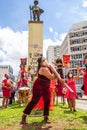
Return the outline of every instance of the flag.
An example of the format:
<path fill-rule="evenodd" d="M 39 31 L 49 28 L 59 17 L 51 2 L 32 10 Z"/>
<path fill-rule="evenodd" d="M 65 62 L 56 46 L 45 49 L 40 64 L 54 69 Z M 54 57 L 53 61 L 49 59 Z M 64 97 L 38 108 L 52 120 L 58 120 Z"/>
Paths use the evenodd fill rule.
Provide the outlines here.
<path fill-rule="evenodd" d="M 70 67 L 70 55 L 63 55 L 63 66 L 66 67 Z"/>

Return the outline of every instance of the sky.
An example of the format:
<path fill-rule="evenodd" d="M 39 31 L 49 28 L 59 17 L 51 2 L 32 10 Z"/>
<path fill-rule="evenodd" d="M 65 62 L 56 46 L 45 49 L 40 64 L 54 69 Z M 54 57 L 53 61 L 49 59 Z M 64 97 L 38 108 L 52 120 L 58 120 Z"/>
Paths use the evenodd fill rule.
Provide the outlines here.
<path fill-rule="evenodd" d="M 14 75 L 18 75 L 17 74 L 19 70 L 20 62 L 20 58 L 24 58 L 27 57 L 28 45 L 28 22 L 30 19 L 30 12 L 29 8 L 30 4 L 32 7 L 34 0 L 0 0 L 0 65 L 11 65 L 13 69 Z M 74 23 L 78 23 L 83 21 L 87 21 L 87 0 L 37 0 L 39 1 L 39 5 L 38 6 L 44 10 L 44 12 L 41 16 L 40 18 L 43 23 L 43 53 L 45 57 L 46 55 L 46 51 L 48 47 L 48 46 L 53 45 L 61 45 L 61 44 L 65 37 L 67 33 L 71 27 Z"/>

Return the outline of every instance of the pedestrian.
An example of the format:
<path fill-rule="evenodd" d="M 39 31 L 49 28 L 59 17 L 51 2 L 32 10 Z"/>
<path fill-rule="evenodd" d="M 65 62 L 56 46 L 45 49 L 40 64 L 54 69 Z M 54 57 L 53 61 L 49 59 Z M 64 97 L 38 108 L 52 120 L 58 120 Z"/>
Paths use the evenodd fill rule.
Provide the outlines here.
<path fill-rule="evenodd" d="M 27 115 L 29 115 L 34 107 L 38 102 L 41 96 L 43 97 L 44 103 L 44 113 L 43 111 L 44 121 L 46 123 L 50 123 L 50 121 L 48 117 L 49 116 L 49 112 L 50 98 L 50 80 L 57 78 L 59 78 L 61 82 L 65 83 L 64 82 L 64 81 L 52 66 L 48 64 L 48 63 L 44 57 L 42 56 L 38 58 L 38 71 L 37 69 L 38 76 L 33 85 L 33 89 L 32 92 L 33 92 L 31 101 L 28 103 L 23 112 L 21 123 L 22 124 L 26 124 L 26 119 Z"/>
<path fill-rule="evenodd" d="M 9 104 L 13 104 L 11 103 L 15 102 L 15 97 L 16 87 L 15 89 L 14 85 L 12 81 L 11 93 L 11 95 L 9 99 Z"/>
<path fill-rule="evenodd" d="M 80 74 L 78 69 L 77 67 L 77 71 L 78 71 L 76 76 L 74 76 L 72 71 L 70 71 L 68 72 L 66 82 L 68 85 L 73 91 L 73 94 L 68 88 L 65 95 L 65 98 L 67 98 L 68 105 L 70 109 L 70 111 L 72 111 L 76 112 L 76 80 L 79 78 Z"/>
<path fill-rule="evenodd" d="M 8 103 L 9 99 L 11 96 L 11 90 L 12 84 L 10 78 L 9 80 L 9 75 L 7 74 L 4 75 L 5 78 L 2 82 L 2 90 L 3 94 L 2 107 L 8 108 L 6 107 L 8 107 Z"/>

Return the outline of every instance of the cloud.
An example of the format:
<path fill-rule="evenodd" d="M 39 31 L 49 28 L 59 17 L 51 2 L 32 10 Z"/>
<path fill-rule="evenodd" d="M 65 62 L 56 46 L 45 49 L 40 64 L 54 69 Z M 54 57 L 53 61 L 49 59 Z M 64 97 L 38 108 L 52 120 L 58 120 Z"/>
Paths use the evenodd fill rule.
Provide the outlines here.
<path fill-rule="evenodd" d="M 61 44 L 62 43 L 64 39 L 67 34 L 68 33 L 64 33 L 60 34 L 59 38 L 60 37 Z"/>
<path fill-rule="evenodd" d="M 54 41 L 49 38 L 50 39 L 45 39 L 43 42 L 43 54 L 45 58 L 46 56 L 46 52 L 48 48 L 48 46 L 52 46 L 55 45 L 53 46 L 60 45 L 61 45 L 67 33 L 63 33 L 59 35 L 58 39 L 55 40 L 57 41 Z"/>
<path fill-rule="evenodd" d="M 13 69 L 14 75 L 17 75 L 19 70 L 20 62 L 20 58 L 24 58 L 27 57 L 28 51 L 28 32 L 26 31 L 19 32 L 19 31 L 16 32 L 14 31 L 10 28 L 9 27 L 3 28 L 0 27 L 0 65 L 11 65 L 11 66 Z M 61 45 L 62 42 L 66 34 L 67 33 L 62 33 L 64 34 L 59 35 L 57 39 L 53 41 L 53 40 L 49 38 L 44 40 L 43 41 L 43 54 L 46 58 L 46 53 L 48 46 L 55 45 L 53 46 L 57 45 Z M 52 32 L 55 36 L 58 35 L 55 31 Z"/>
<path fill-rule="evenodd" d="M 19 32 L 15 32 L 10 28 L 9 27 L 3 28 L 0 27 L 0 62 L 1 60 L 0 64 L 5 65 L 3 64 L 10 65 L 11 65 L 14 71 L 14 75 L 15 73 L 16 75 L 19 68 L 20 62 L 20 58 L 22 57 L 26 58 L 24 57 L 27 57 L 27 53 L 28 41 L 28 32 L 26 31 Z"/>
<path fill-rule="evenodd" d="M 58 33 L 55 31 L 54 31 L 52 27 L 49 27 L 49 30 L 52 34 L 53 39 L 56 41 L 58 38 Z"/>
<path fill-rule="evenodd" d="M 53 32 L 53 28 L 51 27 L 49 27 L 49 31 L 52 33 Z"/>
<path fill-rule="evenodd" d="M 83 0 L 82 7 L 87 7 L 87 0 Z"/>

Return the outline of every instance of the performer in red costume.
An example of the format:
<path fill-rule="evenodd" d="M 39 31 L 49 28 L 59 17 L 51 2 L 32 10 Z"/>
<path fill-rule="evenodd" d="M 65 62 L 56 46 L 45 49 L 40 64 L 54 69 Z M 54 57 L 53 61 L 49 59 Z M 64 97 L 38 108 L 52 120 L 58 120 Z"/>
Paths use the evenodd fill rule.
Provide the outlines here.
<path fill-rule="evenodd" d="M 45 58 L 41 56 L 42 57 L 38 58 L 38 76 L 33 85 L 33 95 L 31 101 L 28 103 L 23 112 L 21 124 L 26 124 L 26 119 L 27 115 L 29 115 L 34 107 L 38 102 L 41 96 L 43 97 L 44 103 L 44 112 L 43 114 L 44 118 L 44 122 L 46 123 L 50 123 L 49 118 L 48 120 L 49 113 L 50 97 L 50 80 L 57 78 L 58 79 L 62 82 L 64 83 L 64 81 L 52 66 L 48 64 L 48 63 Z"/>
<path fill-rule="evenodd" d="M 8 106 L 8 101 L 11 95 L 11 92 L 12 82 L 9 78 L 9 75 L 7 74 L 4 75 L 5 78 L 2 82 L 2 89 L 3 95 L 2 106 L 7 108 Z"/>
<path fill-rule="evenodd" d="M 79 66 L 79 70 L 80 72 L 83 76 L 83 82 L 84 90 L 84 94 L 87 95 L 87 55 L 85 55 L 83 62 L 85 66 L 85 70 L 83 71 Z"/>
<path fill-rule="evenodd" d="M 76 80 L 79 78 L 80 74 L 78 68 L 77 69 L 77 74 L 78 75 L 74 76 L 72 71 L 70 71 L 68 72 L 66 81 L 69 86 L 73 91 L 75 93 L 72 93 L 68 88 L 65 95 L 65 98 L 67 98 L 68 105 L 70 109 L 70 111 L 72 111 L 76 112 L 76 107 L 75 109 L 76 105 Z"/>
<path fill-rule="evenodd" d="M 19 74 L 19 78 L 20 78 L 17 84 L 17 89 L 19 89 L 21 87 L 28 86 L 28 82 L 29 76 L 28 74 L 30 70 L 29 66 L 28 69 L 28 73 L 26 69 L 27 62 L 27 58 L 21 58 L 20 61 L 21 61 Z"/>
<path fill-rule="evenodd" d="M 62 101 L 64 105 L 65 103 L 65 102 L 63 90 L 64 86 L 60 81 L 58 78 L 57 82 L 56 89 L 57 103 L 58 105 L 58 97 L 61 97 L 61 100 L 64 100 Z M 61 59 L 59 58 L 57 59 L 56 60 L 57 72 L 60 74 L 61 78 L 64 78 L 63 71 L 63 64 Z"/>

